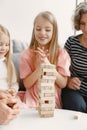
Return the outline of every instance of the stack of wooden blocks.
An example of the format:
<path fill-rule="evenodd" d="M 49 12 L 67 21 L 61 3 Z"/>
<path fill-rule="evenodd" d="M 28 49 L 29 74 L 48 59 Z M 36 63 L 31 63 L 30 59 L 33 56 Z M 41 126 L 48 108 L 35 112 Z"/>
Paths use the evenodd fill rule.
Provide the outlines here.
<path fill-rule="evenodd" d="M 49 64 L 50 65 L 46 64 L 42 64 L 41 66 L 40 79 L 39 77 L 38 89 L 39 93 L 38 91 L 39 95 L 39 107 L 38 109 L 40 117 L 52 117 L 54 116 L 55 102 L 55 81 L 56 77 L 55 72 L 55 65 Z"/>

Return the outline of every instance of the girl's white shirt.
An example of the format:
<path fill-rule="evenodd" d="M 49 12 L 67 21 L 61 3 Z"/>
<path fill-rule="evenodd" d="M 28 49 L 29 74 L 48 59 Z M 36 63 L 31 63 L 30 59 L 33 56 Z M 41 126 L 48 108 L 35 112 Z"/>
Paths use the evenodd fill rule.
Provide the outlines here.
<path fill-rule="evenodd" d="M 6 58 L 4 57 L 2 58 L 0 58 L 0 90 L 6 90 L 10 88 L 7 81 L 7 75 L 8 77 L 7 72 Z M 17 92 L 18 90 L 18 83 L 14 83 L 16 84 L 13 84 L 11 88 L 14 88 Z"/>

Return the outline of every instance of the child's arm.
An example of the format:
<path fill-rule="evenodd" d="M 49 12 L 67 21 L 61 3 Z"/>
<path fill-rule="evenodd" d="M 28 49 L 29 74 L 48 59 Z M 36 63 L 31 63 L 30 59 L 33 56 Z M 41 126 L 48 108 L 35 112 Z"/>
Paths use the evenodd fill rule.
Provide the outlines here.
<path fill-rule="evenodd" d="M 24 86 L 27 88 L 33 87 L 31 86 L 38 80 L 40 72 L 40 67 L 39 67 L 30 75 L 29 75 L 24 79 L 23 80 Z"/>
<path fill-rule="evenodd" d="M 67 76 L 63 76 L 58 72 L 56 70 L 56 83 L 60 88 L 64 88 L 67 84 L 68 77 Z"/>
<path fill-rule="evenodd" d="M 40 73 L 40 66 L 41 64 L 45 63 L 46 64 L 50 64 L 49 60 L 48 59 L 48 54 L 49 56 L 48 50 L 44 50 L 42 47 L 42 49 L 38 47 L 36 51 L 35 49 L 34 52 L 38 54 L 38 57 L 40 61 L 40 64 L 38 64 L 38 66 L 34 72 L 30 75 L 29 75 L 25 78 L 23 80 L 24 86 L 27 88 L 33 87 L 31 86 L 38 80 Z"/>

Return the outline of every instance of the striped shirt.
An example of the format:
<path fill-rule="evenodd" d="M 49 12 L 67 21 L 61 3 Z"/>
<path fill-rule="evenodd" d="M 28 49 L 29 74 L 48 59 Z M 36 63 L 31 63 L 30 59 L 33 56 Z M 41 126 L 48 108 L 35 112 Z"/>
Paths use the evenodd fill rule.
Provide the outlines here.
<path fill-rule="evenodd" d="M 82 45 L 78 39 L 78 36 L 72 36 L 68 38 L 66 42 L 64 47 L 65 47 L 69 54 L 71 58 L 71 77 L 78 77 L 81 81 L 80 91 L 82 95 L 83 96 L 87 97 L 87 48 L 86 48 Z"/>

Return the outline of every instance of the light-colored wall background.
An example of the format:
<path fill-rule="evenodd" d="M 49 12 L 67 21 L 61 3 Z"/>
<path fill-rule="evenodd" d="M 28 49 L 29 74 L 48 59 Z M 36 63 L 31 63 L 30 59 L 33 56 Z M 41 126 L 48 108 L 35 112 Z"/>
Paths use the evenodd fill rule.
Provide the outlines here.
<path fill-rule="evenodd" d="M 47 10 L 52 12 L 55 16 L 58 22 L 59 38 L 59 42 L 61 46 L 63 46 L 65 42 L 68 37 L 69 36 L 74 34 L 74 32 L 72 24 L 72 18 L 73 12 L 75 8 L 76 0 L 0 0 L 0 24 L 4 25 L 5 26 L 9 29 L 11 35 L 11 39 L 15 39 L 23 41 L 29 42 L 31 38 L 32 29 L 33 27 L 33 21 L 35 17 L 40 11 L 44 11 Z"/>

